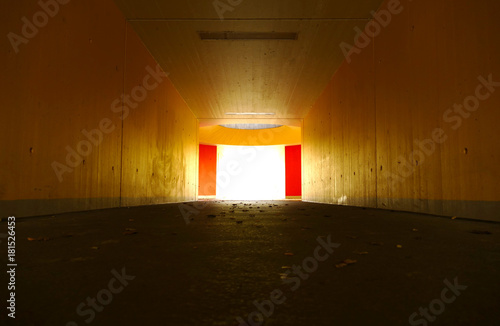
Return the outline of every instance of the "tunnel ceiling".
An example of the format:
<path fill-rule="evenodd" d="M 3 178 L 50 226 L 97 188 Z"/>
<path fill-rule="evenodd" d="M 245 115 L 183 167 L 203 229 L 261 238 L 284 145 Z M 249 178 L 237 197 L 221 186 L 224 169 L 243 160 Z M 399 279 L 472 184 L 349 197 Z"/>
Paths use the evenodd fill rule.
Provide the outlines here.
<path fill-rule="evenodd" d="M 142 0 L 114 0 L 149 50 L 174 84 L 202 125 L 211 125 L 233 123 L 272 123 L 297 126 L 324 89 L 344 59 L 340 44 L 344 41 L 353 45 L 356 26 L 363 27 L 371 17 L 370 11 L 376 11 L 381 4 L 381 0 L 223 0 L 218 1 L 204 0 L 170 1 Z M 258 112 L 275 114 L 264 116 L 242 116 L 226 115 L 232 113 Z M 211 37 L 217 40 L 201 40 L 200 32 Z M 292 36 L 297 32 L 297 40 Z"/>

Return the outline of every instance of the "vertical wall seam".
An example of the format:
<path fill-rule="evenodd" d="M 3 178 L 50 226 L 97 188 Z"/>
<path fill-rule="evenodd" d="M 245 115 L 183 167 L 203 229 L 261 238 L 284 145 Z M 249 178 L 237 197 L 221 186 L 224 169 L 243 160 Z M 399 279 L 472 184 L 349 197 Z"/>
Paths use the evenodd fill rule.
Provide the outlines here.
<path fill-rule="evenodd" d="M 377 100 L 376 89 L 377 91 L 376 82 L 377 71 L 376 54 L 376 40 L 374 35 L 372 44 L 373 44 L 372 54 L 373 62 L 373 98 L 374 120 L 374 124 L 375 146 L 375 190 L 375 207 L 378 208 L 379 206 L 379 188 L 378 184 L 379 178 L 379 170 L 378 166 L 379 161 L 378 156 L 378 139 L 377 116 Z"/>
<path fill-rule="evenodd" d="M 123 163 L 124 141 L 124 119 L 121 119 L 121 138 L 120 161 L 120 184 L 119 207 L 122 207 L 123 199 L 123 178 L 124 168 Z M 122 95 L 125 94 L 126 80 L 127 55 L 127 51 L 128 29 L 128 23 L 125 18 L 124 27 L 125 25 L 124 36 L 124 55 L 123 70 L 122 91 Z M 122 100 L 122 112 L 124 112 L 124 103 Z"/>

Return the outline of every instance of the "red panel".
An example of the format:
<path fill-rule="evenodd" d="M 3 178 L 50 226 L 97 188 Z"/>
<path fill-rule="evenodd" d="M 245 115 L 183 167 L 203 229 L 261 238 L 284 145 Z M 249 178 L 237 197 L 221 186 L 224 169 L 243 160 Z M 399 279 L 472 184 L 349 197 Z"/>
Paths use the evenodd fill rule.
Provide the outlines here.
<path fill-rule="evenodd" d="M 302 196 L 301 171 L 301 145 L 296 146 L 286 146 L 285 149 L 286 178 L 286 196 Z"/>
<path fill-rule="evenodd" d="M 199 160 L 199 196 L 215 196 L 216 194 L 217 153 L 217 146 L 201 145 L 199 151 L 200 155 Z"/>

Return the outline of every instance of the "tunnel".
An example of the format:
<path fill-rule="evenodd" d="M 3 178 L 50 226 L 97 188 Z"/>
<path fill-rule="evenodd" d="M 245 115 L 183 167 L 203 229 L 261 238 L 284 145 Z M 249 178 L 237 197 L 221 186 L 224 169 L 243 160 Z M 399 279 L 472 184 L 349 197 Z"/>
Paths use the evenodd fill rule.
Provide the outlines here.
<path fill-rule="evenodd" d="M 41 326 L 120 325 L 304 326 L 309 325 L 499 325 L 500 217 L 500 133 L 496 126 L 500 118 L 500 2 L 455 0 L 185 0 L 68 0 L 2 1 L 0 7 L 2 39 L 0 43 L 1 69 L 0 188 L 1 325 Z"/>

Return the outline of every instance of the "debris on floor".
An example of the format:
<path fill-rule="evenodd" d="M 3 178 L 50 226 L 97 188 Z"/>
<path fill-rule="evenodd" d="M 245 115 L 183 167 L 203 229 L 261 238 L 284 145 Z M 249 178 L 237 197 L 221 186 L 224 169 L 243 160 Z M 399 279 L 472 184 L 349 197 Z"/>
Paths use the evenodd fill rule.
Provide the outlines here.
<path fill-rule="evenodd" d="M 27 237 L 28 241 L 34 241 L 45 242 L 50 240 L 50 238 L 46 237 L 42 237 L 34 238 L 28 237 L 28 239 Z"/>
<path fill-rule="evenodd" d="M 127 236 L 130 235 L 134 235 L 138 233 L 137 230 L 130 228 L 128 228 L 122 233 Z"/>
<path fill-rule="evenodd" d="M 338 268 L 342 268 L 345 267 L 349 265 L 356 264 L 357 262 L 357 260 L 347 259 L 335 265 L 337 269 Z"/>
<path fill-rule="evenodd" d="M 469 232 L 473 234 L 484 235 L 491 235 L 492 233 L 488 231 L 477 230 L 473 230 Z"/>

